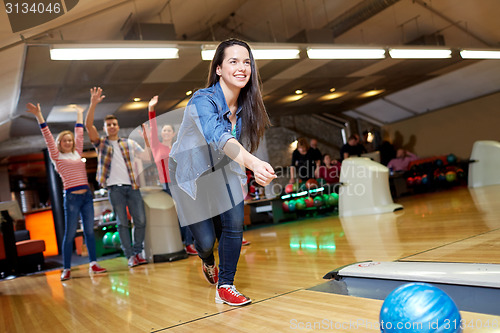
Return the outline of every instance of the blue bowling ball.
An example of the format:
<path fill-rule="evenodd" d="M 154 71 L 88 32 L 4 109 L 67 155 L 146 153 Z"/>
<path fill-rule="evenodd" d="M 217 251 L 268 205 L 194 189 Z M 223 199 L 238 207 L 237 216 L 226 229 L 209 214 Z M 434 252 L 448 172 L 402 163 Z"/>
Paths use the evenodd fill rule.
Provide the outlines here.
<path fill-rule="evenodd" d="M 450 164 L 455 164 L 457 161 L 457 157 L 453 154 L 449 154 L 447 157 L 447 162 Z"/>
<path fill-rule="evenodd" d="M 461 325 L 461 316 L 457 307 L 452 299 L 443 291 L 436 287 L 426 283 L 407 283 L 393 290 L 386 298 L 383 303 L 380 313 L 380 324 L 381 332 L 408 332 L 429 333 L 433 332 L 452 333 L 457 333 L 462 332 Z"/>

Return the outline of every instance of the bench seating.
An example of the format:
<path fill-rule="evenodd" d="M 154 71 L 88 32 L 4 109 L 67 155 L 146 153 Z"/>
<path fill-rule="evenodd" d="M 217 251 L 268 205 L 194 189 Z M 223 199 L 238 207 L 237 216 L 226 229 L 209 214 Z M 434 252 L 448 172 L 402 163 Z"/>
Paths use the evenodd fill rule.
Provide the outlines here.
<path fill-rule="evenodd" d="M 28 230 L 15 231 L 17 255 L 18 255 L 18 270 L 22 273 L 29 273 L 42 270 L 44 259 L 43 253 L 45 250 L 45 240 L 31 240 Z M 4 241 L 2 233 L 0 233 L 0 272 L 3 272 L 7 264 Z"/>

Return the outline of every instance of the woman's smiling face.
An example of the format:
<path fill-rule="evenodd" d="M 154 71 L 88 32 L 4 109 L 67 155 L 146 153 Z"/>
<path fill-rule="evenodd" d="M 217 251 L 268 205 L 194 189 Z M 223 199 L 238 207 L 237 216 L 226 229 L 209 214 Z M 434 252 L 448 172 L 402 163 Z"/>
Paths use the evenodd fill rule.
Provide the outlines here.
<path fill-rule="evenodd" d="M 67 134 L 61 138 L 59 143 L 60 151 L 63 153 L 69 153 L 73 151 L 74 145 L 74 141 L 72 136 L 73 135 Z"/>
<path fill-rule="evenodd" d="M 171 142 L 175 135 L 175 131 L 173 129 L 171 125 L 164 125 L 161 131 L 161 137 L 163 142 Z"/>
<path fill-rule="evenodd" d="M 245 47 L 238 45 L 232 45 L 234 46 L 227 47 L 224 52 L 224 59 L 221 65 L 217 66 L 216 72 L 220 77 L 220 81 L 230 88 L 234 87 L 240 89 L 244 88 L 250 79 L 251 73 L 251 62 L 249 52 Z"/>

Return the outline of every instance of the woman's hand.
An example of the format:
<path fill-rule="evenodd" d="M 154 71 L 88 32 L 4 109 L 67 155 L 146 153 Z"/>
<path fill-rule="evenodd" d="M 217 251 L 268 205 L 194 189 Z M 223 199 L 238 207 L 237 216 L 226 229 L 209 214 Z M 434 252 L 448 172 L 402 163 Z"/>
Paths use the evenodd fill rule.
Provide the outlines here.
<path fill-rule="evenodd" d="M 266 162 L 261 160 L 248 152 L 235 138 L 230 138 L 226 143 L 223 149 L 226 155 L 233 160 L 238 163 L 242 166 L 246 167 L 254 172 L 254 176 L 255 180 L 259 185 L 264 186 L 268 185 L 273 179 L 277 178 L 273 169 L 270 164 Z"/>
<path fill-rule="evenodd" d="M 76 110 L 77 114 L 83 114 L 85 110 L 85 109 L 79 106 L 80 105 L 75 105 L 74 108 Z"/>
<path fill-rule="evenodd" d="M 259 160 L 254 164 L 253 169 L 255 181 L 260 185 L 263 186 L 267 186 L 273 179 L 277 178 L 273 169 L 271 165 L 265 161 Z"/>
<path fill-rule="evenodd" d="M 38 102 L 36 106 L 34 104 L 30 103 L 29 102 L 26 106 L 27 110 L 26 111 L 33 114 L 33 115 L 38 116 L 36 115 L 41 114 L 41 110 L 40 105 Z"/>
<path fill-rule="evenodd" d="M 34 104 L 30 103 L 29 102 L 26 106 L 27 110 L 26 110 L 27 112 L 32 114 L 36 117 L 39 124 L 41 124 L 45 122 L 43 115 L 41 111 L 40 105 L 38 102 L 36 106 Z"/>
<path fill-rule="evenodd" d="M 37 120 L 39 124 L 43 124 L 45 121 L 45 119 L 43 119 L 42 109 L 40 109 L 40 103 L 37 103 L 36 106 L 32 103 L 28 103 L 27 105 L 26 103 L 26 111 L 34 115 L 35 115 L 36 119 Z"/>
<path fill-rule="evenodd" d="M 83 117 L 84 109 L 81 107 L 77 105 L 74 105 L 74 109 L 76 110 L 77 116 L 77 124 L 83 124 Z"/>
<path fill-rule="evenodd" d="M 148 112 L 153 112 L 155 109 L 156 104 L 157 106 L 158 101 L 158 97 L 157 95 L 152 98 L 151 99 L 148 105 Z"/>

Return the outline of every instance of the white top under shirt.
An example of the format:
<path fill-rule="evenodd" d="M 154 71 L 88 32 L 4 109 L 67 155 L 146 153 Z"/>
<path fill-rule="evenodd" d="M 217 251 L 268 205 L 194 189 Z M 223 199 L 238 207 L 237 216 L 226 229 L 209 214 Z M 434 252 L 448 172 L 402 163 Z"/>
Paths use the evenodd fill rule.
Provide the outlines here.
<path fill-rule="evenodd" d="M 118 185 L 131 185 L 131 182 L 127 167 L 119 145 L 117 140 L 110 140 L 108 139 L 111 145 L 112 145 L 113 153 L 111 161 L 110 169 L 106 184 L 107 186 Z"/>

